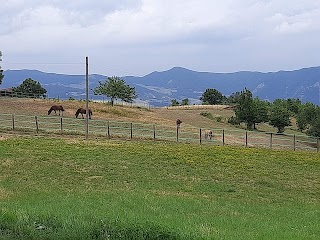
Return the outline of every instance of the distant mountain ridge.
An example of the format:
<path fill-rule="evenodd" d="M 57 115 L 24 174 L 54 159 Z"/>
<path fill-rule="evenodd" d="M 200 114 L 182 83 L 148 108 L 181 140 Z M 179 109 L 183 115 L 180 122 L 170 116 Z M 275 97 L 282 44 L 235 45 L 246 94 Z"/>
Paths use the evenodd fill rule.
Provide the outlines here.
<path fill-rule="evenodd" d="M 298 98 L 305 102 L 311 102 L 320 106 L 320 67 L 313 67 L 290 71 L 266 72 L 268 73 L 244 71 L 229 73 L 198 72 L 179 67 L 175 67 L 169 70 L 160 72 L 155 71 L 143 77 L 129 76 L 122 77 L 130 86 L 135 87 L 140 100 L 147 102 L 153 106 L 163 106 L 170 105 L 172 99 L 176 99 L 180 101 L 185 98 L 189 98 L 191 103 L 200 103 L 199 99 L 204 91 L 208 88 L 215 88 L 227 96 L 237 91 L 241 91 L 246 87 L 256 96 L 264 100 L 272 101 L 275 99 Z M 24 80 L 29 77 L 40 82 L 43 87 L 47 89 L 49 97 L 58 97 L 62 99 L 67 99 L 71 97 L 78 99 L 84 99 L 85 93 L 85 75 L 70 75 L 51 73 L 47 73 L 35 70 L 7 70 L 3 72 L 5 76 L 1 88 L 6 88 L 19 85 Z M 92 89 L 98 85 L 98 81 L 103 81 L 108 77 L 98 74 L 91 74 L 89 77 L 89 88 Z M 90 98 L 100 98 L 94 95 L 90 90 Z"/>

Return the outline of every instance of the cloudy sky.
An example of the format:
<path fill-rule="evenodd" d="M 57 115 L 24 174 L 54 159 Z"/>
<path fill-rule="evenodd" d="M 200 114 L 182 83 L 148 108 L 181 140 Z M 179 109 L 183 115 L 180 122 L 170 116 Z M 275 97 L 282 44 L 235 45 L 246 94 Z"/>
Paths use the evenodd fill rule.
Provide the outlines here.
<path fill-rule="evenodd" d="M 262 72 L 299 69 L 305 67 L 320 66 L 320 0 L 167 0 L 75 0 L 71 1 L 61 0 L 0 0 L 0 50 L 3 54 L 2 69 L 36 69 L 49 72 L 73 74 L 85 74 L 85 57 L 89 56 L 89 72 L 94 73 L 122 76 L 129 75 L 142 76 L 154 71 L 163 71 L 178 65 L 196 71 L 221 72 L 232 72 L 245 70 Z"/>

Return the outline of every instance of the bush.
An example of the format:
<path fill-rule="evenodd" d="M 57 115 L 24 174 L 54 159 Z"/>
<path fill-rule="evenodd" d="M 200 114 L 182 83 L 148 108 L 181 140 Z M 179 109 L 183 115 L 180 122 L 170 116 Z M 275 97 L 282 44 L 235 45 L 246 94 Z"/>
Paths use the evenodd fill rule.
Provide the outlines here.
<path fill-rule="evenodd" d="M 208 118 L 213 120 L 213 117 L 211 113 L 209 112 L 201 112 L 200 115 Z"/>
<path fill-rule="evenodd" d="M 233 116 L 228 119 L 228 123 L 234 125 L 240 125 L 240 121 L 237 117 Z"/>

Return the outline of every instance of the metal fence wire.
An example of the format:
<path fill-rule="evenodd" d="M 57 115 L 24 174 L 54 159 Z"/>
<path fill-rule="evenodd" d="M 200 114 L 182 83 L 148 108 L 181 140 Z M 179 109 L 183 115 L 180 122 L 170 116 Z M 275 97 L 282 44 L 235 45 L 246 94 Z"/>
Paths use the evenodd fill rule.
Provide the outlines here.
<path fill-rule="evenodd" d="M 169 141 L 217 145 L 243 146 L 248 147 L 254 147 L 276 149 L 299 150 L 319 152 L 320 148 L 319 138 L 312 137 L 300 134 L 280 134 L 264 132 L 223 129 L 212 129 L 183 126 L 178 127 L 173 125 L 169 126 L 154 124 L 139 123 L 110 120 L 97 120 L 91 119 L 89 122 L 89 135 L 109 138 L 143 139 Z M 55 116 L 36 116 L 8 114 L 0 114 L 0 128 L 7 131 L 21 131 L 33 133 L 52 133 L 76 135 L 85 135 L 85 119 L 80 119 Z M 204 134 L 208 130 L 212 132 L 212 137 L 208 137 Z"/>

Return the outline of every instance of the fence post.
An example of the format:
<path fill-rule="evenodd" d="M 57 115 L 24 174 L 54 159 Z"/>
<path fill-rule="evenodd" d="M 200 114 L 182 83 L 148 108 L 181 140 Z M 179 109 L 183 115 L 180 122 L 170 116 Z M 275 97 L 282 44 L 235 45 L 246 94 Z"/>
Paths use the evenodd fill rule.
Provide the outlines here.
<path fill-rule="evenodd" d="M 154 124 L 153 126 L 153 133 L 154 141 L 156 138 L 156 128 Z"/>
<path fill-rule="evenodd" d="M 131 123 L 130 126 L 130 137 L 132 140 L 133 136 L 133 123 Z"/>
<path fill-rule="evenodd" d="M 320 144 L 319 146 L 320 142 L 319 144 L 319 138 L 317 138 L 317 152 L 319 152 Z"/>
<path fill-rule="evenodd" d="M 293 138 L 293 149 L 295 152 L 296 148 L 296 136 L 294 133 Z"/>
<path fill-rule="evenodd" d="M 245 142 L 247 148 L 248 145 L 248 132 L 246 131 L 245 138 Z"/>
<path fill-rule="evenodd" d="M 199 142 L 200 140 L 200 146 L 202 143 L 202 129 L 200 127 L 199 134 L 199 138 L 200 136 Z"/>
<path fill-rule="evenodd" d="M 223 147 L 225 144 L 225 130 L 223 128 L 222 133 L 222 137 Z"/>
<path fill-rule="evenodd" d="M 35 116 L 36 130 L 37 134 L 39 130 L 38 124 L 38 120 L 37 116 Z"/>
<path fill-rule="evenodd" d="M 61 116 L 60 121 L 60 125 L 61 135 L 63 132 L 63 118 Z"/>
<path fill-rule="evenodd" d="M 270 149 L 272 149 L 272 143 L 273 137 L 273 133 L 270 133 Z"/>
<path fill-rule="evenodd" d="M 177 126 L 176 131 L 176 140 L 178 143 L 179 139 L 179 126 Z"/>
<path fill-rule="evenodd" d="M 109 140 L 110 138 L 110 125 L 108 120 L 107 122 L 107 133 Z"/>
<path fill-rule="evenodd" d="M 13 113 L 12 115 L 12 128 L 14 131 L 15 127 L 15 118 Z"/>

